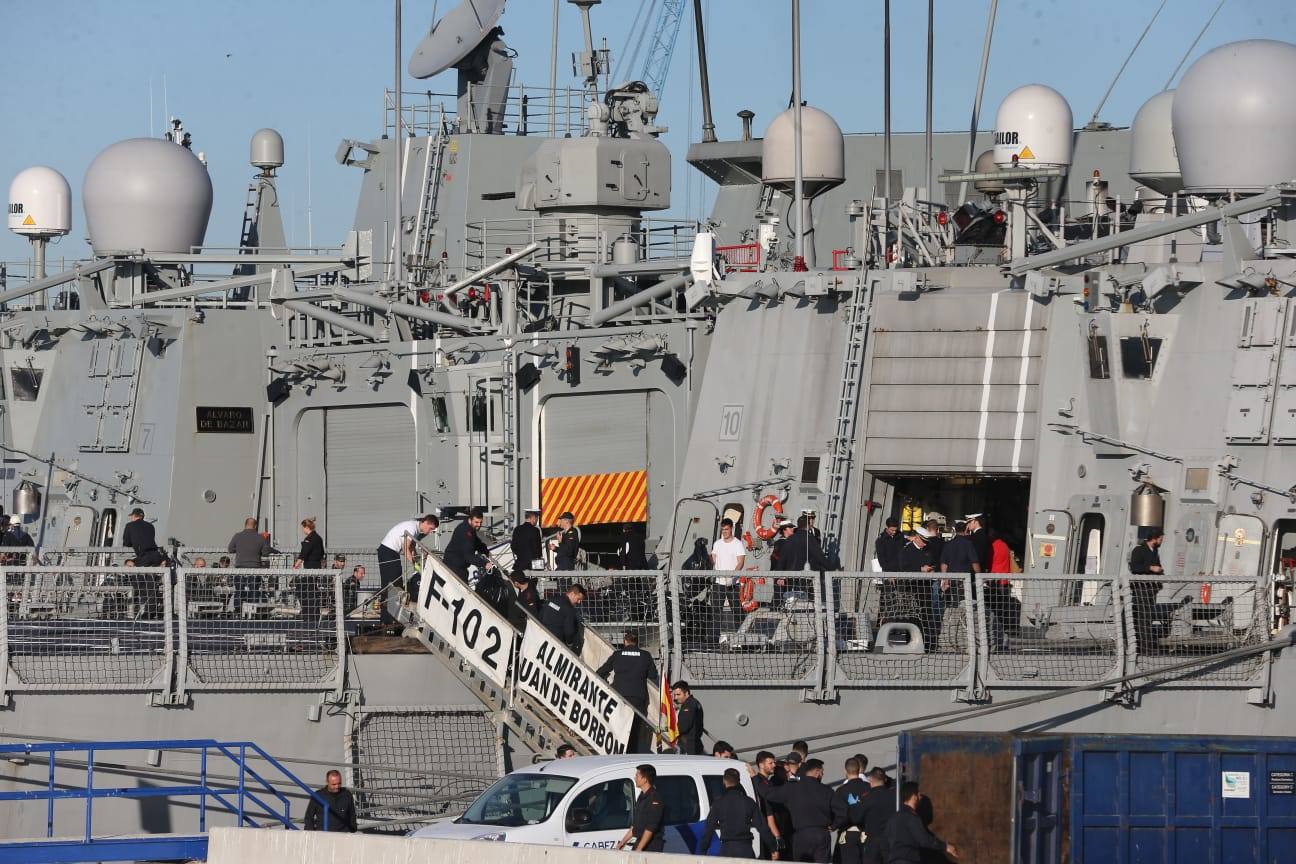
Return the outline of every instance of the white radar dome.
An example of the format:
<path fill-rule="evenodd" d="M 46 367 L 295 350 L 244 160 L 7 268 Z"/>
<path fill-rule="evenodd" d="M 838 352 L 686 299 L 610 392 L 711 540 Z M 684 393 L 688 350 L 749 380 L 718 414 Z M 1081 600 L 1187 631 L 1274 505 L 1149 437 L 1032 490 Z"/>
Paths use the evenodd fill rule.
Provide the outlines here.
<path fill-rule="evenodd" d="M 995 162 L 994 150 L 990 149 L 982 152 L 975 161 L 974 173 L 989 173 L 999 170 Z M 974 186 L 977 191 L 992 197 L 1002 194 L 1006 190 L 1003 180 L 980 180 L 974 182 Z"/>
<path fill-rule="evenodd" d="M 152 253 L 186 253 L 203 242 L 213 201 L 212 183 L 205 167 L 189 149 L 160 139 L 139 138 L 125 140 L 109 146 L 96 157 L 87 170 L 82 191 L 88 231 L 92 247 L 97 254 L 141 250 Z"/>
<path fill-rule="evenodd" d="M 1019 168 L 1048 167 L 1069 167 L 1071 163 L 1074 132 L 1071 107 L 1059 92 L 1045 85 L 1031 84 L 1016 88 L 1003 99 L 997 114 L 994 135 L 994 162 L 1001 167 L 1012 167 L 1015 157 Z"/>
<path fill-rule="evenodd" d="M 803 106 L 801 110 L 802 126 L 802 168 L 804 189 L 807 195 L 814 195 L 840 184 L 844 179 L 844 139 L 840 128 L 830 115 L 814 107 Z M 795 148 L 794 109 L 788 109 L 774 118 L 767 129 L 762 143 L 762 182 L 786 191 L 793 187 L 795 175 Z"/>
<path fill-rule="evenodd" d="M 269 170 L 281 167 L 284 163 L 284 142 L 282 136 L 276 130 L 269 128 L 263 128 L 253 134 L 250 145 L 250 162 L 252 166 L 264 170 Z"/>
<path fill-rule="evenodd" d="M 1131 178 L 1161 194 L 1170 195 L 1180 190 L 1183 185 L 1172 127 L 1171 116 L 1176 91 L 1168 90 L 1151 97 L 1137 112 L 1131 126 L 1131 150 L 1129 174 Z"/>
<path fill-rule="evenodd" d="M 71 190 L 68 182 L 62 174 L 55 169 L 44 166 L 33 166 L 22 171 L 11 181 L 8 200 L 8 228 L 17 234 L 29 237 L 49 237 L 69 234 L 71 227 Z"/>
<path fill-rule="evenodd" d="M 1200 194 L 1258 191 L 1277 182 L 1296 180 L 1296 45 L 1272 40 L 1246 40 L 1217 47 L 1194 62 L 1185 73 L 1173 99 L 1172 122 L 1185 189 Z"/>

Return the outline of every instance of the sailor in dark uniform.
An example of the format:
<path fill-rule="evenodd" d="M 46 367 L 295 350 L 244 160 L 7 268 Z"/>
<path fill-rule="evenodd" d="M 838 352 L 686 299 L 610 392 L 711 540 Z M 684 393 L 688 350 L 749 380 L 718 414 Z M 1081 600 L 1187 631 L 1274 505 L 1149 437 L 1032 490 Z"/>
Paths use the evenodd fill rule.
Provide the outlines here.
<path fill-rule="evenodd" d="M 707 855 L 713 835 L 718 833 L 721 841 L 720 856 L 734 858 L 755 858 L 752 842 L 752 830 L 756 830 L 764 843 L 773 846 L 773 839 L 756 802 L 746 795 L 740 784 L 740 775 L 736 769 L 730 768 L 724 771 L 722 781 L 724 789 L 720 797 L 712 804 L 696 854 Z"/>
<path fill-rule="evenodd" d="M 555 569 L 559 571 L 570 571 L 576 569 L 576 560 L 579 549 L 580 539 L 579 531 L 574 527 L 574 515 L 570 512 L 564 512 L 559 518 L 560 531 L 550 542 L 555 551 Z"/>
<path fill-rule="evenodd" d="M 656 770 L 651 764 L 637 766 L 634 782 L 640 793 L 634 805 L 631 826 L 615 848 L 622 849 L 628 846 L 634 851 L 659 852 L 664 851 L 664 805 L 655 788 Z"/>
<path fill-rule="evenodd" d="M 541 613 L 541 600 L 528 575 L 523 571 L 515 570 L 510 576 L 513 592 L 513 601 L 505 614 L 509 621 L 518 632 L 525 631 L 530 616 L 539 617 Z"/>
<path fill-rule="evenodd" d="M 514 528 L 511 538 L 510 546 L 514 561 L 513 568 L 515 572 L 536 569 L 535 561 L 543 561 L 543 540 L 542 533 L 538 525 L 540 510 L 526 510 L 524 516 L 524 522 Z"/>
<path fill-rule="evenodd" d="M 469 581 L 469 567 L 475 567 L 480 570 L 485 568 L 487 563 L 486 556 L 488 549 L 478 535 L 483 519 L 483 510 L 474 507 L 468 512 L 467 517 L 456 526 L 443 554 L 443 563 L 463 579 Z"/>
<path fill-rule="evenodd" d="M 583 622 L 577 608 L 583 602 L 586 592 L 581 584 L 571 584 L 564 593 L 544 603 L 541 609 L 540 619 L 543 626 L 556 636 L 575 653 L 579 655 L 583 647 L 584 635 Z"/>
<path fill-rule="evenodd" d="M 805 760 L 799 775 L 801 780 L 772 789 L 767 796 L 768 800 L 785 805 L 790 814 L 793 829 L 792 848 L 794 860 L 827 864 L 831 859 L 831 827 L 833 823 L 832 804 L 833 790 L 822 783 L 823 763 L 817 759 Z"/>
<path fill-rule="evenodd" d="M 863 768 L 859 759 L 853 757 L 846 760 L 845 765 L 846 780 L 837 787 L 833 794 L 832 802 L 833 830 L 840 833 L 838 846 L 841 864 L 861 864 L 863 859 L 864 827 L 863 822 L 864 804 L 871 791 L 871 787 L 860 775 Z"/>
<path fill-rule="evenodd" d="M 638 523 L 626 523 L 623 527 L 623 537 L 618 552 L 619 563 L 622 570 L 648 570 L 648 565 L 645 540 L 642 525 Z"/>
<path fill-rule="evenodd" d="M 596 672 L 606 680 L 611 673 L 612 687 L 626 702 L 642 714 L 647 714 L 648 704 L 648 683 L 658 680 L 658 671 L 650 653 L 640 648 L 638 635 L 633 631 L 627 631 L 623 638 L 623 645 L 614 651 Z M 641 718 L 636 715 L 630 736 L 628 752 L 647 752 L 650 736 Z"/>

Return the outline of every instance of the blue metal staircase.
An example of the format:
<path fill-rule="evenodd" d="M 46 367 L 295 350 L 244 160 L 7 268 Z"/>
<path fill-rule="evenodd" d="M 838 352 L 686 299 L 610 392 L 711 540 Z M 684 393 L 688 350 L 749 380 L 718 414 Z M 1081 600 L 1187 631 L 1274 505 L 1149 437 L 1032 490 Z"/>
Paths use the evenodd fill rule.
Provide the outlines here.
<path fill-rule="evenodd" d="M 206 858 L 208 812 L 233 815 L 239 827 L 264 827 L 298 830 L 292 815 L 292 802 L 267 776 L 283 787 L 299 789 L 311 799 L 322 802 L 311 788 L 253 742 L 222 742 L 211 739 L 160 740 L 57 743 L 0 743 L 0 758 L 48 764 L 47 781 L 43 787 L 17 791 L 0 791 L 0 802 L 45 802 L 46 834 L 43 838 L 0 840 L 0 864 L 38 864 L 42 862 L 181 861 Z M 126 835 L 94 831 L 94 802 L 109 798 L 197 798 L 198 830 L 192 833 Z M 197 782 L 185 785 L 96 786 L 96 757 L 103 753 L 125 751 L 183 751 L 199 758 Z M 68 799 L 84 801 L 83 824 L 75 836 L 55 835 L 55 802 Z M 84 782 L 69 783 L 67 760 L 78 757 L 84 760 Z M 212 763 L 226 771 L 232 763 L 237 774 L 214 777 L 208 771 Z M 330 814 L 328 806 L 323 806 L 325 827 Z M 250 759 L 264 764 L 252 767 Z"/>

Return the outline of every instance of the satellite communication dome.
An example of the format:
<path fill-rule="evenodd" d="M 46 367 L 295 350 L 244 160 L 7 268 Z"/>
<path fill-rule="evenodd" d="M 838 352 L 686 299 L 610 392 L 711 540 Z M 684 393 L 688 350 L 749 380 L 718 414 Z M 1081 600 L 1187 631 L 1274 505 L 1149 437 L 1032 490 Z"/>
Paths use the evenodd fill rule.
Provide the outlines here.
<path fill-rule="evenodd" d="M 505 0 L 465 0 L 440 18 L 416 48 L 408 64 L 408 74 L 417 79 L 428 78 L 456 65 L 478 46 L 495 25 L 504 11 Z"/>
<path fill-rule="evenodd" d="M 250 145 L 250 162 L 252 166 L 264 170 L 269 170 L 281 167 L 284 163 L 284 144 L 282 136 L 275 130 L 270 128 L 264 128 L 257 131 L 252 137 Z"/>
<path fill-rule="evenodd" d="M 1166 90 L 1152 97 L 1137 111 L 1131 127 L 1130 177 L 1145 186 L 1166 195 L 1179 191 L 1183 185 L 1171 122 L 1171 114 L 1175 90 Z"/>
<path fill-rule="evenodd" d="M 987 173 L 997 171 L 998 167 L 995 162 L 994 150 L 990 149 L 982 152 L 975 161 L 974 173 Z M 974 186 L 977 191 L 992 197 L 1002 194 L 1006 190 L 1003 180 L 980 180 L 974 182 Z"/>
<path fill-rule="evenodd" d="M 994 162 L 1001 167 L 1013 167 L 1015 156 L 1018 168 L 1048 167 L 1069 167 L 1071 163 L 1074 132 L 1071 107 L 1058 91 L 1044 85 L 1030 84 L 1015 89 L 1005 97 L 998 110 L 994 134 Z"/>
<path fill-rule="evenodd" d="M 69 234 L 71 227 L 71 190 L 68 182 L 62 174 L 56 170 L 45 166 L 34 166 L 21 171 L 11 182 L 8 201 L 8 228 L 16 234 L 29 237 L 44 238 Z"/>
<path fill-rule="evenodd" d="M 144 250 L 153 253 L 186 253 L 203 242 L 213 200 L 212 184 L 206 169 L 190 149 L 159 139 L 135 138 L 113 144 L 100 153 L 88 168 L 83 185 L 82 193 L 91 245 L 96 253 Z"/>
<path fill-rule="evenodd" d="M 1258 191 L 1272 184 L 1296 179 L 1296 56 L 1296 45 L 1272 40 L 1248 40 L 1223 45 L 1203 55 L 1187 69 L 1176 92 L 1172 108 L 1173 133 L 1186 190 L 1199 194 Z"/>
<path fill-rule="evenodd" d="M 801 110 L 802 130 L 802 169 L 804 190 L 807 195 L 814 195 L 840 184 L 844 179 L 844 139 L 840 127 L 825 111 L 809 106 L 803 106 Z M 794 110 L 790 108 L 774 118 L 767 129 L 762 144 L 762 182 L 784 191 L 790 191 L 794 185 L 795 171 L 795 147 Z"/>

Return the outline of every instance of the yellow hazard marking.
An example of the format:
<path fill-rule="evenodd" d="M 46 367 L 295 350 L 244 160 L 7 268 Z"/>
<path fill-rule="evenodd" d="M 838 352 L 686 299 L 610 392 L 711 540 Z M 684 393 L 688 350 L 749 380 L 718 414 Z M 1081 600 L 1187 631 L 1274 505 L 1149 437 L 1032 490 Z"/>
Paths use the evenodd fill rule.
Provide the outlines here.
<path fill-rule="evenodd" d="M 1035 159 L 1036 157 L 1028 146 L 1024 147 L 1019 155 L 1019 159 Z"/>
<path fill-rule="evenodd" d="M 22 222 L 22 226 L 27 227 L 36 225 L 35 221 L 31 215 L 27 215 L 24 221 Z"/>

